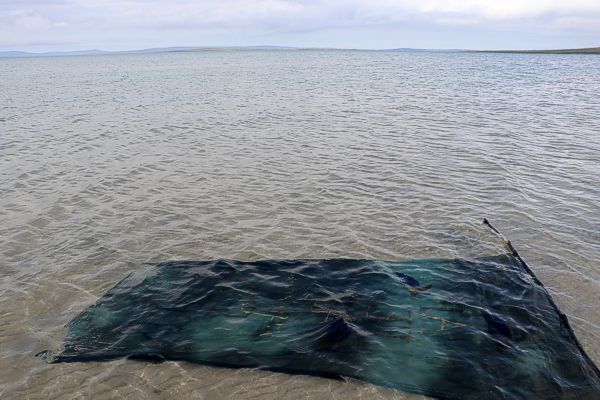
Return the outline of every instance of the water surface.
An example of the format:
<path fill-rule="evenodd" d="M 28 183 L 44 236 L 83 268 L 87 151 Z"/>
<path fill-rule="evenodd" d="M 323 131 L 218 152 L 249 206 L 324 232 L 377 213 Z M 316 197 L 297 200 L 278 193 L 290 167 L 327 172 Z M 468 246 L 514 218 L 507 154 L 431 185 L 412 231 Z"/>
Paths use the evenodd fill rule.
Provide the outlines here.
<path fill-rule="evenodd" d="M 142 263 L 175 259 L 354 258 L 401 259 L 487 255 L 501 252 L 499 240 L 479 223 L 485 215 L 508 235 L 566 313 L 591 357 L 600 363 L 600 95 L 600 56 L 334 51 L 217 51 L 211 52 L 0 60 L 0 343 L 0 364 L 6 366 L 0 378 L 0 398 L 168 398 L 192 396 L 210 398 L 305 398 L 405 398 L 405 394 L 364 384 L 252 371 L 211 368 L 179 362 L 156 364 L 121 360 L 104 363 L 47 365 L 32 356 L 40 350 L 60 347 L 67 322 Z"/>

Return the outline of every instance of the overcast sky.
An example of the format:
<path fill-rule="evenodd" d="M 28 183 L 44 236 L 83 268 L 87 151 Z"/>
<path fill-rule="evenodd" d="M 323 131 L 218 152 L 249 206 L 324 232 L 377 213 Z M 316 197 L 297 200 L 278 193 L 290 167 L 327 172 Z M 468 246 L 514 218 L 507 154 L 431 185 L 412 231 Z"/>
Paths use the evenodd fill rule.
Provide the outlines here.
<path fill-rule="evenodd" d="M 366 48 L 377 49 L 403 47 L 432 48 L 511 49 L 585 47 L 600 47 L 600 0 L 309 0 L 28 0 L 0 0 L 0 50 L 48 51 L 93 49 L 116 50 L 171 46 L 285 45 L 315 47 Z"/>

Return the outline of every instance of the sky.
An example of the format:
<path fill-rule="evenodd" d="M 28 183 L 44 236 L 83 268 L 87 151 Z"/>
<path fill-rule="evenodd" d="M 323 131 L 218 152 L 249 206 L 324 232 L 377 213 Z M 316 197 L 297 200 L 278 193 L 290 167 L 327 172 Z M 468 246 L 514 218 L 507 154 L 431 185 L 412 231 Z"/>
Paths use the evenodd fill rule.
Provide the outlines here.
<path fill-rule="evenodd" d="M 288 46 L 381 49 L 405 47 L 443 49 L 538 49 L 592 47 L 600 47 L 600 0 L 328 0 L 15 0 L 0 0 L 0 51 L 20 50 L 38 52 L 94 49 L 121 50 L 175 46 L 217 46 L 284 45 Z"/>

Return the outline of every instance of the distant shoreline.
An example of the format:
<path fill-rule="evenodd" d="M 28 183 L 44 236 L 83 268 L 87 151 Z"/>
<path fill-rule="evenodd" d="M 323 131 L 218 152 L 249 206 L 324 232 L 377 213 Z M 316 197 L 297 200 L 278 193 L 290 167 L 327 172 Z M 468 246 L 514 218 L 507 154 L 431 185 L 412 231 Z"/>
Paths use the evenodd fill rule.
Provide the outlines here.
<path fill-rule="evenodd" d="M 326 51 L 362 51 L 385 52 L 420 52 L 443 53 L 447 52 L 460 53 L 488 53 L 511 54 L 600 54 L 600 47 L 588 48 L 545 50 L 481 50 L 459 49 L 430 49 L 408 48 L 376 49 L 355 49 L 333 48 L 299 47 L 273 46 L 232 46 L 228 47 L 204 46 L 196 47 L 178 47 L 152 48 L 136 50 L 112 51 L 96 50 L 43 52 L 39 53 L 16 51 L 0 51 L 0 58 L 18 58 L 41 57 L 74 56 L 120 55 L 129 54 L 145 54 L 195 52 L 226 51 Z"/>
<path fill-rule="evenodd" d="M 593 48 L 564 49 L 550 50 L 475 50 L 471 52 L 486 53 L 497 53 L 520 54 L 600 54 L 600 47 L 595 47 Z"/>

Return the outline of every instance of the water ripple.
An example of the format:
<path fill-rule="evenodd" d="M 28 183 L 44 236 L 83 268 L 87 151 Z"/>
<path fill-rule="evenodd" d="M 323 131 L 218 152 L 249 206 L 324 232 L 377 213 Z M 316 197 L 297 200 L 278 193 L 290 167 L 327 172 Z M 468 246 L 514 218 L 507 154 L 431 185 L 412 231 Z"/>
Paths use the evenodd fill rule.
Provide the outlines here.
<path fill-rule="evenodd" d="M 0 376 L 0 398 L 104 397 L 167 398 L 195 395 L 208 398 L 271 397 L 405 398 L 401 394 L 366 385 L 250 371 L 231 371 L 174 363 L 158 366 L 122 360 L 100 365 L 50 367 L 36 362 L 31 355 L 42 349 L 59 347 L 64 333 L 64 324 L 119 280 L 144 262 L 183 259 L 333 258 L 338 257 L 394 259 L 480 255 L 501 250 L 498 241 L 478 224 L 482 215 L 492 218 L 511 238 L 570 317 L 589 354 L 600 363 L 600 267 L 600 119 L 600 58 L 585 56 L 356 52 L 263 52 L 259 51 L 0 60 L 0 221 L 0 364 L 13 366 Z"/>

